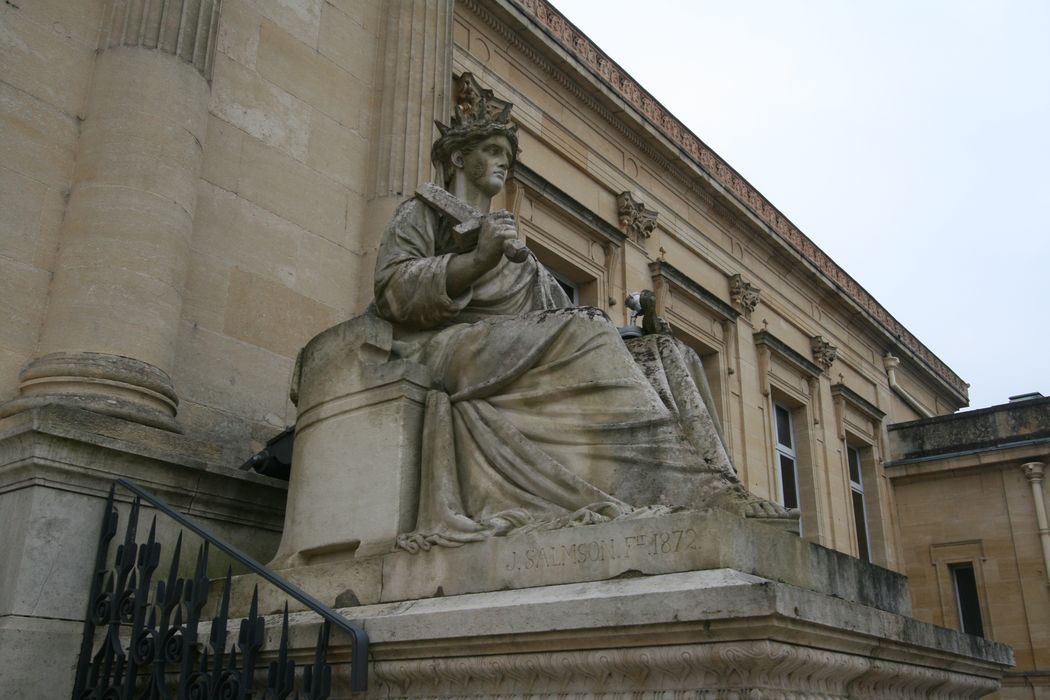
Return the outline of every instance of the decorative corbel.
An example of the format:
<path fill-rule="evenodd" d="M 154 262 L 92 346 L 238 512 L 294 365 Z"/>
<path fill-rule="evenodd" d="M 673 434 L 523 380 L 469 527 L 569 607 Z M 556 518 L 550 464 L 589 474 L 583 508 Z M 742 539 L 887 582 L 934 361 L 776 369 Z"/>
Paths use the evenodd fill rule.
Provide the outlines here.
<path fill-rule="evenodd" d="M 837 355 L 837 347 L 833 346 L 823 336 L 817 335 L 811 337 L 811 345 L 814 361 L 826 371 L 831 367 L 835 360 Z"/>
<path fill-rule="evenodd" d="M 832 393 L 833 405 L 835 414 L 837 438 L 841 441 L 846 439 L 845 424 L 845 397 L 840 393 Z"/>
<path fill-rule="evenodd" d="M 771 392 L 769 375 L 771 362 L 771 351 L 769 347 L 765 345 L 759 345 L 757 349 L 758 353 L 757 359 L 761 393 L 766 397 L 769 397 Z"/>
<path fill-rule="evenodd" d="M 730 294 L 732 304 L 740 309 L 745 317 L 749 319 L 751 314 L 756 307 L 760 299 L 761 290 L 747 281 L 739 273 L 733 275 L 729 278 Z"/>
<path fill-rule="evenodd" d="M 621 229 L 640 245 L 645 239 L 649 238 L 656 225 L 658 214 L 655 210 L 650 209 L 629 191 L 624 191 L 617 196 L 619 222 Z"/>
<path fill-rule="evenodd" d="M 844 384 L 842 375 L 840 374 L 838 383 L 831 385 L 830 390 L 835 411 L 838 440 L 846 440 L 846 429 L 847 407 L 851 408 L 855 414 L 867 419 L 869 426 L 869 430 L 873 436 L 877 436 L 880 432 L 885 416 L 883 411 L 850 389 Z"/>
<path fill-rule="evenodd" d="M 820 383 L 819 376 L 811 376 L 806 376 L 807 387 L 810 395 L 810 403 L 812 407 L 813 425 L 817 426 L 821 425 L 821 417 L 823 408 L 820 390 Z"/>
<path fill-rule="evenodd" d="M 726 349 L 725 357 L 726 361 L 726 369 L 727 375 L 733 375 L 736 371 L 736 356 L 739 351 L 737 345 L 737 325 L 734 319 L 723 319 L 721 322 Z"/>

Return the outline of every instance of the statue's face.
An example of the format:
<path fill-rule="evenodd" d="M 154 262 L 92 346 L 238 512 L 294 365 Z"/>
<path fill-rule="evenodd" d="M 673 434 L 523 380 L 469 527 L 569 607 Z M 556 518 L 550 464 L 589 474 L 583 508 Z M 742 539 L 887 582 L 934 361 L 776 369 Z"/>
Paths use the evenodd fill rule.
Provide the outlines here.
<path fill-rule="evenodd" d="M 505 136 L 495 135 L 489 137 L 477 144 L 475 148 L 465 155 L 461 154 L 463 171 L 469 187 L 474 187 L 487 197 L 492 197 L 503 188 L 513 158 L 510 141 Z"/>

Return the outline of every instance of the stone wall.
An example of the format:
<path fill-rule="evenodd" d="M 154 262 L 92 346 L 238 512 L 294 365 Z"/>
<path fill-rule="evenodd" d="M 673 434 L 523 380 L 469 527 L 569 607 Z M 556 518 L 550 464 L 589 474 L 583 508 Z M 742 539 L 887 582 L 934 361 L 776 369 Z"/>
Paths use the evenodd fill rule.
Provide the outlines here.
<path fill-rule="evenodd" d="M 896 495 L 896 520 L 907 537 L 903 542 L 904 573 L 909 577 L 915 617 L 945 627 L 962 629 L 952 567 L 972 567 L 977 589 L 977 605 L 985 636 L 1011 645 L 1015 649 L 1016 667 L 1005 676 L 999 698 L 1045 698 L 1050 691 L 1050 635 L 1043 621 L 1050 615 L 1050 535 L 1044 534 L 1049 491 L 1045 479 L 1045 465 L 1050 459 L 1050 399 L 1038 397 L 964 413 L 891 425 L 889 431 L 894 460 L 887 467 Z"/>

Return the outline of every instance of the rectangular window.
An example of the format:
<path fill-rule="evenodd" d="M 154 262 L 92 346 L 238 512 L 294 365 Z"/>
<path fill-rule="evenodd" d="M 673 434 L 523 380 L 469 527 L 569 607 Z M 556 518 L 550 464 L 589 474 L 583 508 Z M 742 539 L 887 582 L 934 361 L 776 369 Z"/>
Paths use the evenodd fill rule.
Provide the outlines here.
<path fill-rule="evenodd" d="M 962 632 L 977 636 L 984 636 L 979 597 L 974 567 L 972 562 L 948 565 L 955 591 L 958 615 Z"/>
<path fill-rule="evenodd" d="M 866 561 L 870 561 L 870 551 L 868 539 L 868 528 L 862 476 L 861 459 L 860 451 L 852 446 L 846 448 L 852 504 L 856 533 L 858 552 L 858 557 Z"/>
<path fill-rule="evenodd" d="M 799 508 L 798 471 L 791 411 L 786 407 L 774 401 L 773 405 L 777 468 L 779 480 L 780 500 L 781 504 L 788 508 Z"/>
<path fill-rule="evenodd" d="M 579 286 L 561 275 L 549 269 L 548 270 L 565 292 L 569 298 L 573 305 L 579 305 L 580 301 Z"/>

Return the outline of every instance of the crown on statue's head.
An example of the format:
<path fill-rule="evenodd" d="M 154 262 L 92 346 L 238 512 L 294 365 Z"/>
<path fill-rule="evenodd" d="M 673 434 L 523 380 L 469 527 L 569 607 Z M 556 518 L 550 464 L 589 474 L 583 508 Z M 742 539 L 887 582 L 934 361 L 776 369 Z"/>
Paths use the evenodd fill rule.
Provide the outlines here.
<path fill-rule="evenodd" d="M 480 88 L 470 73 L 465 73 L 455 79 L 455 98 L 454 113 L 448 125 L 435 121 L 440 136 L 433 146 L 431 155 L 434 165 L 446 168 L 446 176 L 451 174 L 448 170 L 452 154 L 457 151 L 462 151 L 489 137 L 498 135 L 506 137 L 511 145 L 511 151 L 516 157 L 518 145 L 517 126 L 509 121 L 513 104 L 494 97 L 491 90 Z"/>

